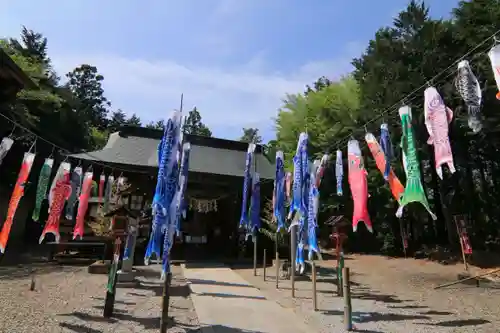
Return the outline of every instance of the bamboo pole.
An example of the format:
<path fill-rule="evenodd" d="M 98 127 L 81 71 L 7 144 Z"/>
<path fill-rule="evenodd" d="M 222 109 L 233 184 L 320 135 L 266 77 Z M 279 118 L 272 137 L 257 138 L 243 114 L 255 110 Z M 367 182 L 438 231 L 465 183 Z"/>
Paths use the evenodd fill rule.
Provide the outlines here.
<path fill-rule="evenodd" d="M 267 249 L 264 249 L 263 254 L 263 280 L 266 281 L 266 261 Z"/>
<path fill-rule="evenodd" d="M 312 283 L 313 301 L 313 307 L 314 311 L 317 311 L 318 310 L 317 303 L 317 278 L 316 265 L 313 259 L 311 266 L 312 266 Z"/>
<path fill-rule="evenodd" d="M 279 272 L 280 264 L 279 255 L 278 236 L 278 232 L 276 232 L 275 239 L 275 256 L 276 274 L 276 287 L 278 290 L 279 286 Z"/>
<path fill-rule="evenodd" d="M 500 268 L 498 268 L 490 271 L 466 278 L 455 281 L 437 286 L 433 288 L 436 289 L 434 290 L 449 286 L 464 282 L 472 279 L 475 279 L 499 272 L 500 272 Z"/>
<path fill-rule="evenodd" d="M 344 319 L 345 329 L 348 331 L 352 331 L 353 327 L 352 322 L 352 308 L 350 288 L 350 272 L 348 267 L 343 268 L 343 278 L 344 300 Z"/>
<path fill-rule="evenodd" d="M 464 245 L 462 241 L 460 229 L 459 224 L 458 226 L 457 216 L 454 217 L 455 226 L 456 224 L 457 233 L 459 240 L 462 255 L 464 266 L 464 268 L 466 272 L 469 272 L 469 269 L 465 254 Z"/>

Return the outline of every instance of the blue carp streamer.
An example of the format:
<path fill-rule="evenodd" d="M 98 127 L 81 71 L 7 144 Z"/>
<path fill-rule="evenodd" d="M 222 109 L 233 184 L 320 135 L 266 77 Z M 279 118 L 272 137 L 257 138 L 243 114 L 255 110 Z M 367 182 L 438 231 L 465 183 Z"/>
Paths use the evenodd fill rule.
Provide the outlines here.
<path fill-rule="evenodd" d="M 185 200 L 185 192 L 187 187 L 189 166 L 189 158 L 191 147 L 190 143 L 183 143 L 182 154 L 180 167 L 179 182 L 179 192 L 176 198 L 177 208 L 176 206 L 177 214 L 175 219 L 176 229 L 176 234 L 179 235 L 180 233 L 180 228 L 181 216 L 184 211 L 185 214 L 185 209 L 186 205 Z"/>
<path fill-rule="evenodd" d="M 248 213 L 248 203 L 249 191 L 252 183 L 251 178 L 251 164 L 253 159 L 253 155 L 256 147 L 256 145 L 250 142 L 247 152 L 246 157 L 244 174 L 243 193 L 241 213 L 240 222 L 238 226 L 243 227 L 247 226 L 249 222 Z"/>
<path fill-rule="evenodd" d="M 296 263 L 297 269 L 303 272 L 305 268 L 304 262 L 303 251 L 307 235 L 307 221 L 309 201 L 308 195 L 309 193 L 309 185 L 310 179 L 308 155 L 307 151 L 308 137 L 307 133 L 302 132 L 299 136 L 296 153 L 293 159 L 294 170 L 293 175 L 293 195 L 292 195 L 291 212 L 296 211 L 294 219 L 289 229 L 291 230 L 293 225 L 298 225 L 297 236 L 297 244 Z"/>
<path fill-rule="evenodd" d="M 286 194 L 285 187 L 285 183 L 286 177 L 284 169 L 284 155 L 283 151 L 278 151 L 276 154 L 276 171 L 274 191 L 274 196 L 275 200 L 274 205 L 274 216 L 276 220 L 277 224 L 277 232 L 279 232 L 285 228 L 285 198 Z"/>
<path fill-rule="evenodd" d="M 394 155 L 393 153 L 393 149 L 389 132 L 388 126 L 386 123 L 382 123 L 380 128 L 381 130 L 380 143 L 380 147 L 384 155 L 386 163 L 384 172 L 384 176 L 385 180 L 388 180 L 391 168 L 391 161 Z"/>
<path fill-rule="evenodd" d="M 167 122 L 165 127 L 163 136 L 158 148 L 158 173 L 156 189 L 154 195 L 152 205 L 153 220 L 152 223 L 152 229 L 145 255 L 145 264 L 149 264 L 150 259 L 154 255 L 159 259 L 161 255 L 161 239 L 167 227 L 168 209 L 170 205 L 171 198 L 173 195 L 170 191 L 174 190 L 169 183 L 173 169 L 174 164 L 176 161 L 176 154 L 178 147 L 178 143 L 180 128 L 180 112 L 174 111 L 171 117 Z"/>
<path fill-rule="evenodd" d="M 337 195 L 342 197 L 343 193 L 342 183 L 343 179 L 343 163 L 342 152 L 341 150 L 337 150 L 336 157 L 335 171 L 337 190 Z"/>
<path fill-rule="evenodd" d="M 328 155 L 324 154 L 321 160 L 314 161 L 310 174 L 310 179 L 308 203 L 308 219 L 307 223 L 308 227 L 308 259 L 313 261 L 313 253 L 320 254 L 319 248 L 317 243 L 316 230 L 318 226 L 317 222 L 319 207 L 319 199 L 320 195 L 319 188 L 328 160 Z"/>
<path fill-rule="evenodd" d="M 261 225 L 260 216 L 260 177 L 258 173 L 255 173 L 253 180 L 253 185 L 251 198 L 250 211 L 250 223 L 247 229 L 252 236 L 254 236 L 253 239 L 255 242 L 255 237 Z"/>

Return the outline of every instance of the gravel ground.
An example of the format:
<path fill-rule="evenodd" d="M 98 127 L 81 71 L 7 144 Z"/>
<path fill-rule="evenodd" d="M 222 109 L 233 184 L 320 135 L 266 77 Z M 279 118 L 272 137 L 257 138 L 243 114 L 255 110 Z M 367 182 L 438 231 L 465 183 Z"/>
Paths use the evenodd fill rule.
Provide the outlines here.
<path fill-rule="evenodd" d="M 500 321 L 500 290 L 498 286 L 484 284 L 479 287 L 461 284 L 437 290 L 432 288 L 439 284 L 454 281 L 462 270 L 462 265 L 445 266 L 428 261 L 409 259 L 389 259 L 378 256 L 354 256 L 345 261 L 351 271 L 353 320 L 358 332 L 386 332 L 395 333 L 406 332 L 410 333 L 429 332 L 473 332 L 498 333 Z M 280 280 L 280 290 L 275 289 L 274 269 L 267 268 L 268 277 L 264 283 L 261 268 L 257 277 L 253 277 L 253 269 L 242 269 L 236 270 L 248 281 L 263 291 L 267 298 L 274 299 L 284 307 L 293 309 L 297 314 L 302 316 L 313 332 L 343 332 L 343 299 L 336 296 L 335 276 L 331 267 L 336 266 L 334 261 L 318 262 L 318 311 L 313 311 L 311 284 L 309 279 L 296 282 L 296 299 L 291 298 L 291 282 Z"/>
<path fill-rule="evenodd" d="M 86 273 L 87 267 L 52 266 L 48 264 L 38 264 L 36 272 L 36 291 L 30 291 L 31 278 L 29 266 L 11 267 L 0 267 L 0 333 L 63 332 L 83 332 L 96 333 L 113 332 L 117 333 L 142 332 L 158 332 L 161 312 L 161 289 L 159 278 L 159 266 L 151 266 L 138 270 L 138 278 L 141 283 L 134 287 L 118 287 L 114 318 L 107 320 L 102 317 L 107 276 Z M 179 266 L 173 266 L 173 275 L 169 314 L 172 318 L 172 327 L 169 328 L 168 333 L 177 333 L 198 332 L 198 320 L 189 296 L 189 291 Z"/>

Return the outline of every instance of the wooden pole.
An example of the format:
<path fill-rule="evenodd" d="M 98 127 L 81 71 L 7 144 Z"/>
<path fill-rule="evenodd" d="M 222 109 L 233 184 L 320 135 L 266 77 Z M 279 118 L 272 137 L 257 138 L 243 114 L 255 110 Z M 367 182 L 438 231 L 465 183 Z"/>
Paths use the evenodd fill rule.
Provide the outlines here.
<path fill-rule="evenodd" d="M 168 328 L 168 322 L 169 300 L 169 289 L 171 282 L 172 276 L 171 272 L 168 272 L 163 282 L 162 305 L 162 311 L 160 328 L 160 332 L 162 333 L 166 333 Z"/>
<path fill-rule="evenodd" d="M 291 251 L 291 272 L 290 276 L 291 280 L 291 285 L 292 297 L 295 297 L 295 280 L 296 260 L 296 247 L 297 225 L 294 225 L 291 229 L 291 235 L 290 240 L 291 238 L 291 247 L 290 245 Z"/>
<path fill-rule="evenodd" d="M 279 255 L 278 236 L 278 231 L 275 236 L 275 256 L 276 274 L 276 287 L 278 290 L 279 286 L 279 272 L 280 264 Z"/>
<path fill-rule="evenodd" d="M 256 231 L 252 238 L 253 240 L 253 262 L 254 276 L 257 276 L 257 236 Z"/>
<path fill-rule="evenodd" d="M 403 223 L 402 219 L 399 219 L 400 232 L 402 243 L 404 254 L 405 258 L 407 258 L 407 254 L 405 242 L 405 234 L 403 228 Z"/>
<path fill-rule="evenodd" d="M 500 272 L 500 268 L 498 268 L 490 271 L 473 276 L 462 279 L 448 283 L 436 286 L 437 287 L 434 287 L 435 290 L 438 289 L 449 286 L 464 282 L 472 279 L 476 279 L 480 277 L 482 277 L 499 272 Z"/>
<path fill-rule="evenodd" d="M 115 246 L 113 258 L 113 261 L 111 265 L 110 270 L 108 277 L 108 282 L 106 290 L 105 301 L 103 312 L 103 317 L 109 318 L 113 315 L 116 291 L 117 278 L 117 274 L 120 256 L 121 250 L 121 240 L 118 236 L 115 240 Z"/>
<path fill-rule="evenodd" d="M 457 216 L 455 216 L 454 219 L 457 231 L 457 234 L 459 238 L 459 241 L 462 255 L 464 266 L 465 271 L 468 272 L 469 272 L 469 268 L 467 262 L 464 247 L 464 245 L 462 241 L 460 229 L 459 224 L 458 226 Z"/>
<path fill-rule="evenodd" d="M 264 252 L 263 257 L 263 280 L 266 281 L 266 263 L 267 249 L 264 249 L 263 254 Z"/>
<path fill-rule="evenodd" d="M 348 331 L 352 331 L 353 327 L 352 322 L 352 306 L 351 302 L 350 283 L 350 274 L 349 269 L 350 268 L 346 267 L 343 270 L 343 278 L 344 300 L 344 319 L 345 329 Z"/>
<path fill-rule="evenodd" d="M 317 287 L 316 283 L 317 281 L 316 266 L 314 260 L 312 262 L 312 282 L 313 300 L 313 305 L 314 311 L 316 311 L 318 310 L 317 303 Z"/>

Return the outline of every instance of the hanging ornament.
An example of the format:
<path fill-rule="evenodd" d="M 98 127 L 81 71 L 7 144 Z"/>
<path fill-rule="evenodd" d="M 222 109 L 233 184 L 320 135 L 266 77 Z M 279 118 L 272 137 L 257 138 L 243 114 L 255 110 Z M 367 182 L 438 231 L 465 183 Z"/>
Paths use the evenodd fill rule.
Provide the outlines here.
<path fill-rule="evenodd" d="M 14 222 L 14 217 L 18 207 L 20 201 L 24 195 L 25 187 L 35 158 L 35 154 L 30 152 L 26 152 L 24 156 L 22 164 L 14 189 L 12 193 L 7 212 L 7 217 L 3 224 L 0 234 L 0 253 L 4 253 L 6 248 L 13 222 Z"/>
<path fill-rule="evenodd" d="M 12 146 L 14 141 L 9 137 L 4 137 L 0 143 L 0 165 Z"/>
<path fill-rule="evenodd" d="M 488 57 L 489 57 L 494 75 L 495 80 L 497 85 L 497 89 L 499 90 L 496 95 L 496 99 L 500 100 L 500 44 L 497 44 L 492 47 L 488 53 Z"/>
<path fill-rule="evenodd" d="M 352 221 L 353 227 L 353 231 L 356 232 L 358 223 L 362 220 L 369 232 L 373 232 L 371 221 L 368 211 L 367 205 L 368 199 L 368 193 L 367 174 L 358 141 L 352 138 L 348 143 L 348 179 L 354 203 L 354 208 Z"/>
<path fill-rule="evenodd" d="M 65 218 L 68 220 L 73 220 L 75 206 L 77 201 L 80 194 L 82 183 L 82 177 L 83 171 L 81 167 L 76 167 L 73 172 L 71 178 L 71 194 L 68 200 L 66 207 L 65 214 Z"/>
<path fill-rule="evenodd" d="M 481 107 L 482 93 L 479 83 L 470 66 L 468 60 L 464 60 L 458 63 L 458 73 L 455 79 L 455 85 L 458 92 L 466 104 L 468 111 L 468 125 L 474 133 L 480 132 L 482 128 L 480 108 Z"/>
<path fill-rule="evenodd" d="M 66 162 L 62 162 L 59 166 L 59 167 L 53 180 L 50 188 L 48 197 L 49 199 L 49 211 L 50 213 L 50 208 L 52 204 L 53 200 L 54 193 L 53 191 L 57 183 L 57 181 L 61 180 L 66 174 L 70 172 L 71 167 L 70 163 Z"/>
<path fill-rule="evenodd" d="M 420 169 L 414 137 L 411 122 L 411 108 L 408 106 L 403 106 L 399 108 L 399 114 L 401 118 L 402 128 L 402 134 L 401 143 L 403 159 L 403 164 L 406 175 L 406 183 L 405 190 L 400 200 L 400 204 L 396 214 L 398 218 L 402 217 L 404 207 L 411 202 L 420 202 L 427 210 L 433 219 L 437 219 L 436 215 L 431 210 L 427 198 L 425 194 L 421 180 Z"/>
<path fill-rule="evenodd" d="M 84 220 L 88 207 L 88 203 L 92 188 L 93 178 L 93 172 L 88 170 L 85 174 L 83 178 L 82 188 L 81 193 L 78 199 L 79 203 L 77 212 L 76 221 L 73 232 L 73 240 L 77 239 L 78 236 L 82 240 L 84 233 Z"/>
<path fill-rule="evenodd" d="M 33 221 L 38 222 L 41 208 L 43 202 L 47 196 L 47 191 L 53 164 L 54 160 L 51 158 L 47 158 L 44 163 L 41 169 L 39 176 L 36 195 L 36 199 L 35 206 L 32 216 Z"/>
<path fill-rule="evenodd" d="M 427 142 L 430 145 L 434 145 L 435 165 L 436 172 L 440 179 L 443 179 L 442 166 L 443 164 L 447 164 L 450 171 L 452 173 L 456 172 L 453 162 L 453 157 L 448 134 L 448 127 L 451 122 L 453 115 L 453 111 L 445 105 L 443 99 L 434 87 L 428 87 L 424 93 L 424 104 L 425 124 L 429 134 L 429 138 Z"/>
<path fill-rule="evenodd" d="M 366 133 L 365 138 L 369 149 L 373 157 L 380 172 L 384 175 L 388 163 L 384 154 L 381 147 L 372 133 Z M 387 180 L 388 184 L 395 199 L 399 202 L 400 198 L 404 191 L 404 188 L 400 181 L 397 177 L 392 169 L 389 164 L 390 171 Z"/>
<path fill-rule="evenodd" d="M 71 187 L 70 174 L 66 173 L 62 178 L 63 179 L 58 180 L 54 189 L 52 206 L 47 220 L 45 226 L 39 239 L 40 245 L 48 233 L 54 235 L 56 243 L 59 243 L 60 238 L 59 227 L 61 214 L 64 207 L 65 201 L 70 197 L 71 193 Z"/>
<path fill-rule="evenodd" d="M 337 184 L 337 195 L 342 197 L 343 193 L 342 185 L 343 173 L 343 165 L 342 152 L 341 150 L 337 150 L 336 157 L 336 164 L 335 173 Z"/>
<path fill-rule="evenodd" d="M 390 174 L 391 166 L 391 161 L 394 154 L 393 153 L 393 149 L 389 132 L 388 125 L 387 123 L 383 123 L 380 127 L 381 132 L 380 141 L 380 147 L 382 152 L 383 152 L 385 159 L 385 167 L 383 171 L 383 175 L 385 180 L 388 180 Z"/>

